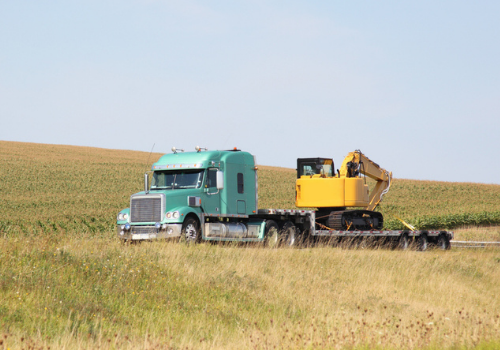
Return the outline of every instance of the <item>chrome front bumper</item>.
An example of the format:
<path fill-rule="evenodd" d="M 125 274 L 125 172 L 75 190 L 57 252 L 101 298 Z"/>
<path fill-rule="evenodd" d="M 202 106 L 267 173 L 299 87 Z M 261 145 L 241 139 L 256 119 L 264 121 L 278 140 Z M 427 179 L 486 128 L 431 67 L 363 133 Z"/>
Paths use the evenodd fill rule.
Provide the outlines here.
<path fill-rule="evenodd" d="M 181 236 L 182 224 L 167 224 L 166 228 L 162 228 L 158 229 L 153 226 L 130 226 L 130 229 L 126 229 L 125 225 L 117 225 L 117 234 L 118 238 L 125 240 L 144 240 L 161 239 L 172 238 Z"/>

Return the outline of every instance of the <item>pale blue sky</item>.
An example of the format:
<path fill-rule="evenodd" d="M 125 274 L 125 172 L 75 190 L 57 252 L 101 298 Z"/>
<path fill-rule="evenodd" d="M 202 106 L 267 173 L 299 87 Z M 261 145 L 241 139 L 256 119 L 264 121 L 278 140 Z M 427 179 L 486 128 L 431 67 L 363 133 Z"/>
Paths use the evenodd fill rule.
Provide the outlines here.
<path fill-rule="evenodd" d="M 213 149 L 241 148 L 256 155 L 259 164 L 295 168 L 296 157 L 333 157 L 338 166 L 348 152 L 358 149 L 400 178 L 431 180 L 500 183 L 500 1 L 154 1 L 126 0 L 116 1 L 12 1 L 0 0 L 0 139 L 4 140 L 88 146 L 146 151 L 169 152 L 172 146 L 192 151 L 196 145 Z"/>

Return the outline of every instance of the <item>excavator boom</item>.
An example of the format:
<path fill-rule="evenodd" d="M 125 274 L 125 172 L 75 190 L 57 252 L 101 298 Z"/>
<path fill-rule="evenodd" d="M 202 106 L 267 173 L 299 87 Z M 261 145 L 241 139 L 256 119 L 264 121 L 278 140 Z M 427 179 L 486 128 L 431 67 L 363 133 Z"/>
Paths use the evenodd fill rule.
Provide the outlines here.
<path fill-rule="evenodd" d="M 389 191 L 392 177 L 392 173 L 382 168 L 363 154 L 360 150 L 356 150 L 356 151 L 348 153 L 343 162 L 339 171 L 339 178 L 346 177 L 350 178 L 353 177 L 357 177 L 362 174 L 376 181 L 375 188 L 369 193 L 369 203 L 366 209 L 373 211 L 381 201 L 383 196 Z"/>

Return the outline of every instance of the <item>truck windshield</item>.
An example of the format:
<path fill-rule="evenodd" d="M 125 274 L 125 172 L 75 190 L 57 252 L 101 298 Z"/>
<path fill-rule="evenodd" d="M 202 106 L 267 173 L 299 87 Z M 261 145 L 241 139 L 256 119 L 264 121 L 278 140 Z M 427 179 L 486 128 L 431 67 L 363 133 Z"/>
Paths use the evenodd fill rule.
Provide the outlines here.
<path fill-rule="evenodd" d="M 189 189 L 200 188 L 202 184 L 204 170 L 187 170 L 181 171 L 177 170 L 173 171 L 172 170 L 168 171 L 156 171 L 154 172 L 151 184 L 151 190 L 178 189 Z"/>

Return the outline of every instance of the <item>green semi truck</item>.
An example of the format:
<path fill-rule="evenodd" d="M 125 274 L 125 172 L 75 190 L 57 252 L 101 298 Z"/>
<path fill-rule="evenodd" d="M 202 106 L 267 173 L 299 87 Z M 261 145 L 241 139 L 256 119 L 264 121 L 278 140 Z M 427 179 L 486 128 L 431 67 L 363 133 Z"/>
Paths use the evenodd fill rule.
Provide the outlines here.
<path fill-rule="evenodd" d="M 445 249 L 449 249 L 449 242 L 453 236 L 453 232 L 405 230 L 400 231 L 374 230 L 335 230 L 327 228 L 320 219 L 316 220 L 316 210 L 276 209 L 258 209 L 258 178 L 255 157 L 249 153 L 239 150 L 209 151 L 196 147 L 195 152 L 181 152 L 173 148 L 173 152 L 162 156 L 144 176 L 144 191 L 134 194 L 130 198 L 130 207 L 120 211 L 117 217 L 117 234 L 120 239 L 131 241 L 176 238 L 190 242 L 215 241 L 262 242 L 273 246 L 281 244 L 291 246 L 307 240 L 312 241 L 320 237 L 329 237 L 339 242 L 346 238 L 369 238 L 397 243 L 403 248 L 407 248 L 412 240 L 418 240 L 420 248 L 425 249 L 428 242 L 435 242 Z"/>
<path fill-rule="evenodd" d="M 276 244 L 280 239 L 293 246 L 297 235 L 297 224 L 300 224 L 301 233 L 311 223 L 305 211 L 294 210 L 281 214 L 258 209 L 258 186 L 257 169 L 254 156 L 236 149 L 224 151 L 205 151 L 198 147 L 195 152 L 179 152 L 173 147 L 173 153 L 164 155 L 152 166 L 152 174 L 145 173 L 144 191 L 132 195 L 130 199 L 130 207 L 121 211 L 117 218 L 118 237 L 125 240 L 144 240 L 178 237 L 187 241 L 198 242 L 202 240 L 229 241 L 261 241 L 273 239 Z"/>

